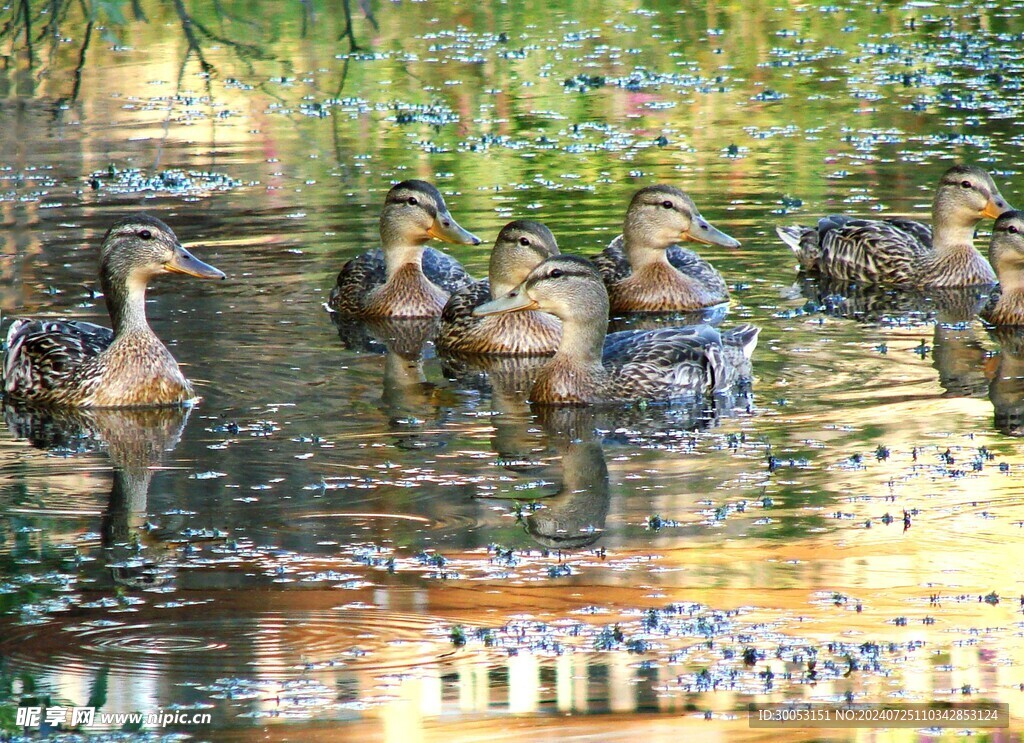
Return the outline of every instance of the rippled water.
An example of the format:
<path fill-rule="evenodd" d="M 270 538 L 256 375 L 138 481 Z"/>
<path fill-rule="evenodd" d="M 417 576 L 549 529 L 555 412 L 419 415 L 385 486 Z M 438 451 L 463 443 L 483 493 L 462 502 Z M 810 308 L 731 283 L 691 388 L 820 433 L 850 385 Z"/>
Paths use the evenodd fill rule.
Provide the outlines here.
<path fill-rule="evenodd" d="M 29 2 L 0 8 L 0 307 L 5 315 L 69 316 L 106 323 L 95 275 L 98 242 L 115 217 L 144 210 L 165 219 L 196 254 L 229 274 L 217 285 L 169 276 L 150 287 L 149 318 L 204 397 L 193 411 L 38 420 L 11 409 L 0 437 L 0 732 L 21 700 L 133 712 L 175 707 L 212 713 L 212 727 L 172 727 L 200 739 L 427 740 L 748 736 L 745 703 L 785 699 L 1009 701 L 1015 728 L 1024 716 L 1022 541 L 1020 347 L 933 303 L 834 301 L 800 280 L 773 226 L 838 211 L 926 216 L 936 178 L 954 160 L 988 168 L 1011 203 L 1021 205 L 1020 3 L 790 4 L 457 2 L 353 3 L 351 40 L 343 13 L 324 3 Z M 487 244 L 512 217 L 542 219 L 567 253 L 596 254 L 618 231 L 631 192 L 658 180 L 684 187 L 710 221 L 743 242 L 739 250 L 702 246 L 734 290 L 726 322 L 761 326 L 752 397 L 715 414 L 681 408 L 542 414 L 529 410 L 504 369 L 487 376 L 436 357 L 432 345 L 381 342 L 366 328 L 335 325 L 321 306 L 343 261 L 376 244 L 378 207 L 392 182 L 415 176 L 437 183 L 457 219 L 486 243 L 452 251 L 477 276 L 486 272 Z"/>

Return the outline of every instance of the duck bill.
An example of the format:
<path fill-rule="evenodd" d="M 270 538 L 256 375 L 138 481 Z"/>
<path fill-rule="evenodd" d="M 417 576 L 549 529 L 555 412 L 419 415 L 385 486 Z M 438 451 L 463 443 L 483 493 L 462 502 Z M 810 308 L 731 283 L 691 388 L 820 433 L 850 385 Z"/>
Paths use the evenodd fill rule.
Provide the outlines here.
<path fill-rule="evenodd" d="M 681 239 L 702 244 L 713 245 L 729 248 L 736 248 L 740 246 L 739 241 L 719 230 L 699 216 L 691 222 L 690 228 L 681 234 Z"/>
<path fill-rule="evenodd" d="M 483 304 L 473 310 L 473 316 L 480 316 L 537 309 L 537 302 L 527 296 L 524 290 L 520 287 L 499 298 Z"/>
<path fill-rule="evenodd" d="M 226 277 L 222 271 L 198 259 L 180 245 L 175 248 L 173 256 L 164 266 L 165 270 L 172 273 L 179 273 L 199 278 L 222 279 Z"/>
<path fill-rule="evenodd" d="M 985 207 L 980 214 L 984 217 L 994 219 L 1006 212 L 1013 209 L 998 191 L 993 193 Z"/>
<path fill-rule="evenodd" d="M 447 211 L 439 212 L 428 232 L 431 237 L 447 243 L 467 245 L 481 245 L 481 240 L 477 237 L 460 226 Z"/>

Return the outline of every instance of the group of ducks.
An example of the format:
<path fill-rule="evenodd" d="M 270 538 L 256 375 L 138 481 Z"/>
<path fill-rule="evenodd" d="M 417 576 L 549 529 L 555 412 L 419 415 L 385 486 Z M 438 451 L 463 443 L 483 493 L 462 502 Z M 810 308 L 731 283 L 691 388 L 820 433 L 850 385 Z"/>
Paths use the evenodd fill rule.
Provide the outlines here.
<path fill-rule="evenodd" d="M 706 391 L 720 392 L 731 386 L 738 361 L 751 357 L 759 330 L 747 324 L 721 333 L 707 324 L 606 334 L 610 315 L 628 312 L 680 312 L 721 304 L 729 299 L 725 282 L 713 267 L 694 253 L 676 245 L 687 240 L 733 247 L 740 244 L 706 222 L 686 193 L 665 184 L 641 189 L 631 200 L 622 234 L 594 261 L 560 253 L 555 237 L 543 223 L 516 219 L 501 230 L 491 253 L 488 280 L 474 281 L 452 257 L 425 246 L 431 238 L 475 246 L 481 241 L 456 223 L 437 189 L 424 181 L 408 180 L 391 188 L 381 216 L 382 247 L 351 260 L 341 270 L 327 306 L 338 314 L 368 319 L 441 317 L 436 342 L 442 354 L 465 356 L 552 356 L 533 383 L 529 399 L 538 404 L 573 405 L 671 399 Z"/>
<path fill-rule="evenodd" d="M 352 259 L 342 268 L 327 304 L 339 316 L 370 320 L 441 317 L 436 343 L 443 354 L 480 356 L 552 356 L 538 373 L 529 396 L 540 405 L 579 405 L 668 399 L 728 389 L 756 346 L 759 328 L 745 324 L 722 332 L 706 324 L 606 333 L 610 315 L 688 312 L 723 304 L 730 298 L 724 279 L 708 262 L 679 243 L 692 242 L 732 248 L 740 243 L 708 223 L 685 192 L 664 184 L 639 189 L 628 206 L 622 234 L 592 260 L 561 254 L 550 230 L 538 221 L 515 220 L 501 229 L 491 253 L 488 279 L 476 282 L 455 259 L 426 245 L 432 239 L 477 246 L 481 241 L 454 221 L 438 189 L 423 181 L 407 180 L 389 190 L 380 219 L 381 247 Z M 91 407 L 129 407 L 184 404 L 194 397 L 193 389 L 145 319 L 145 290 L 150 279 L 168 271 L 204 278 L 225 278 L 223 273 L 192 256 L 162 221 L 146 215 L 116 221 L 101 248 L 100 276 L 113 330 L 80 321 L 16 320 L 9 329 L 3 363 L 3 386 L 8 399 L 51 405 Z M 1024 326 L 1024 213 L 1012 211 L 989 175 L 979 167 L 956 165 L 943 174 L 933 202 L 932 227 L 906 219 L 869 220 L 829 215 L 813 226 L 777 227 L 778 234 L 795 251 L 803 271 L 848 283 L 934 289 L 1000 284 L 981 316 L 991 324 Z M 973 246 L 974 227 L 985 217 L 996 218 L 988 262 Z"/>

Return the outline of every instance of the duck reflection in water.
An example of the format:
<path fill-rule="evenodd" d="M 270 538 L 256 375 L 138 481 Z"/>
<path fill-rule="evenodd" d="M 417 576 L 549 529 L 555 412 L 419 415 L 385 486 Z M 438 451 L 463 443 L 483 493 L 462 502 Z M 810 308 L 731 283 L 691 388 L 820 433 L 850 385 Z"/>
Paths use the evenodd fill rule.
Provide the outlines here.
<path fill-rule="evenodd" d="M 554 469 L 558 486 L 554 493 L 525 496 L 521 494 L 497 497 L 529 501 L 521 520 L 531 538 L 546 549 L 561 550 L 585 549 L 595 544 L 602 537 L 611 497 L 608 472 L 596 416 L 600 414 L 595 408 L 539 406 L 535 415 L 530 413 L 527 405 L 512 398 L 503 398 L 500 414 L 491 419 L 495 429 L 491 444 L 499 454 L 499 464 L 509 471 L 524 475 L 539 475 Z M 536 431 L 538 423 L 543 431 Z"/>
<path fill-rule="evenodd" d="M 445 387 L 428 380 L 423 364 L 433 349 L 431 342 L 438 330 L 440 318 L 377 318 L 360 320 L 333 313 L 332 318 L 344 347 L 349 350 L 384 355 L 383 382 L 380 409 L 387 419 L 389 428 L 395 435 L 395 444 L 400 448 L 414 450 L 444 447 L 452 436 L 440 428 L 447 421 L 453 408 L 459 404 L 459 399 Z"/>
<path fill-rule="evenodd" d="M 603 535 L 611 497 L 608 472 L 601 440 L 598 434 L 593 409 L 577 408 L 552 408 L 548 407 L 538 409 L 538 419 L 545 431 L 549 446 L 559 455 L 561 480 L 558 490 L 552 495 L 542 500 L 541 507 L 531 512 L 525 519 L 526 532 L 539 544 L 552 550 L 578 550 L 593 546 Z"/>
<path fill-rule="evenodd" d="M 800 294 L 809 301 L 804 309 L 823 312 L 833 317 L 854 320 L 863 325 L 896 328 L 933 324 L 931 345 L 922 340 L 921 353 L 930 352 L 945 397 L 983 397 L 988 385 L 984 370 L 986 352 L 972 321 L 989 300 L 993 287 L 980 286 L 921 289 L 873 285 L 862 285 L 819 277 L 804 277 L 799 286 Z"/>
<path fill-rule="evenodd" d="M 101 543 L 108 552 L 108 561 L 114 583 L 130 588 L 145 588 L 166 585 L 173 577 L 156 551 L 152 551 L 144 558 L 138 548 L 148 519 L 148 499 L 153 471 L 178 444 L 191 411 L 191 407 L 175 407 L 123 409 L 52 409 L 4 405 L 4 415 L 8 428 L 16 438 L 25 439 L 38 448 L 67 455 L 106 451 L 113 466 L 113 477 L 109 499 L 102 518 Z M 150 541 L 159 540 L 160 534 L 152 532 Z"/>
<path fill-rule="evenodd" d="M 997 430 L 1005 435 L 1017 437 L 1024 436 L 1024 327 L 1016 326 L 990 328 L 989 333 L 1000 345 L 1000 352 L 989 359 L 988 366 L 990 377 L 988 388 L 988 395 L 994 410 L 994 425 Z"/>
<path fill-rule="evenodd" d="M 499 464 L 509 471 L 522 475 L 543 475 L 554 470 L 552 478 L 559 484 L 553 493 L 527 497 L 523 491 L 505 497 L 530 502 L 522 521 L 531 539 L 548 549 L 565 550 L 584 549 L 597 544 L 603 534 L 611 500 L 611 488 L 604 450 L 605 442 L 633 447 L 646 441 L 664 445 L 669 438 L 691 438 L 694 432 L 715 427 L 724 418 L 750 414 L 752 405 L 749 390 L 736 397 L 715 400 L 713 405 L 657 405 L 629 408 L 529 405 L 523 401 L 521 392 L 495 386 L 492 401 L 497 414 L 491 420 L 493 427 L 492 446 L 499 456 Z M 529 389 L 530 377 L 518 378 L 518 389 Z M 490 375 L 491 385 L 509 376 Z"/>

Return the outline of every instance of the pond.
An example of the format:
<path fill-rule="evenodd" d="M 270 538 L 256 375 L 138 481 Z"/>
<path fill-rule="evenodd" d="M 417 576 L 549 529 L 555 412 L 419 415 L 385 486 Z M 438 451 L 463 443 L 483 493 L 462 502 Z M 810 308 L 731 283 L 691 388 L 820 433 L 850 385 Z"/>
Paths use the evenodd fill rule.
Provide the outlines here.
<path fill-rule="evenodd" d="M 143 211 L 162 218 L 197 256 L 227 273 L 223 283 L 164 277 L 149 287 L 149 319 L 203 397 L 194 409 L 40 418 L 10 407 L 0 437 L 0 731 L 14 732 L 18 704 L 209 715 L 206 724 L 128 724 L 128 730 L 223 740 L 450 740 L 566 738 L 676 740 L 683 735 L 764 739 L 747 725 L 748 701 L 995 701 L 1009 703 L 1013 728 L 1024 726 L 1024 586 L 1018 566 L 1024 557 L 1021 349 L 968 314 L 949 317 L 937 303 L 838 298 L 803 280 L 774 227 L 837 212 L 927 218 L 936 181 L 954 161 L 985 167 L 1011 204 L 1022 205 L 1021 3 L 841 2 L 833 4 L 501 0 L 356 3 L 156 0 L 25 0 L 0 7 L 0 307 L 5 315 L 108 320 L 96 277 L 98 246 L 114 219 Z M 374 336 L 375 328 L 337 323 L 323 307 L 341 265 L 378 243 L 377 221 L 386 190 L 407 177 L 436 183 L 456 219 L 485 244 L 449 247 L 475 277 L 486 275 L 489 246 L 506 221 L 527 217 L 549 225 L 563 252 L 594 256 L 618 233 L 632 192 L 654 182 L 677 184 L 740 248 L 698 247 L 726 278 L 733 295 L 722 327 L 748 322 L 761 328 L 750 395 L 712 412 L 673 405 L 554 412 L 532 409 L 517 386 L 438 356 L 432 343 Z"/>

